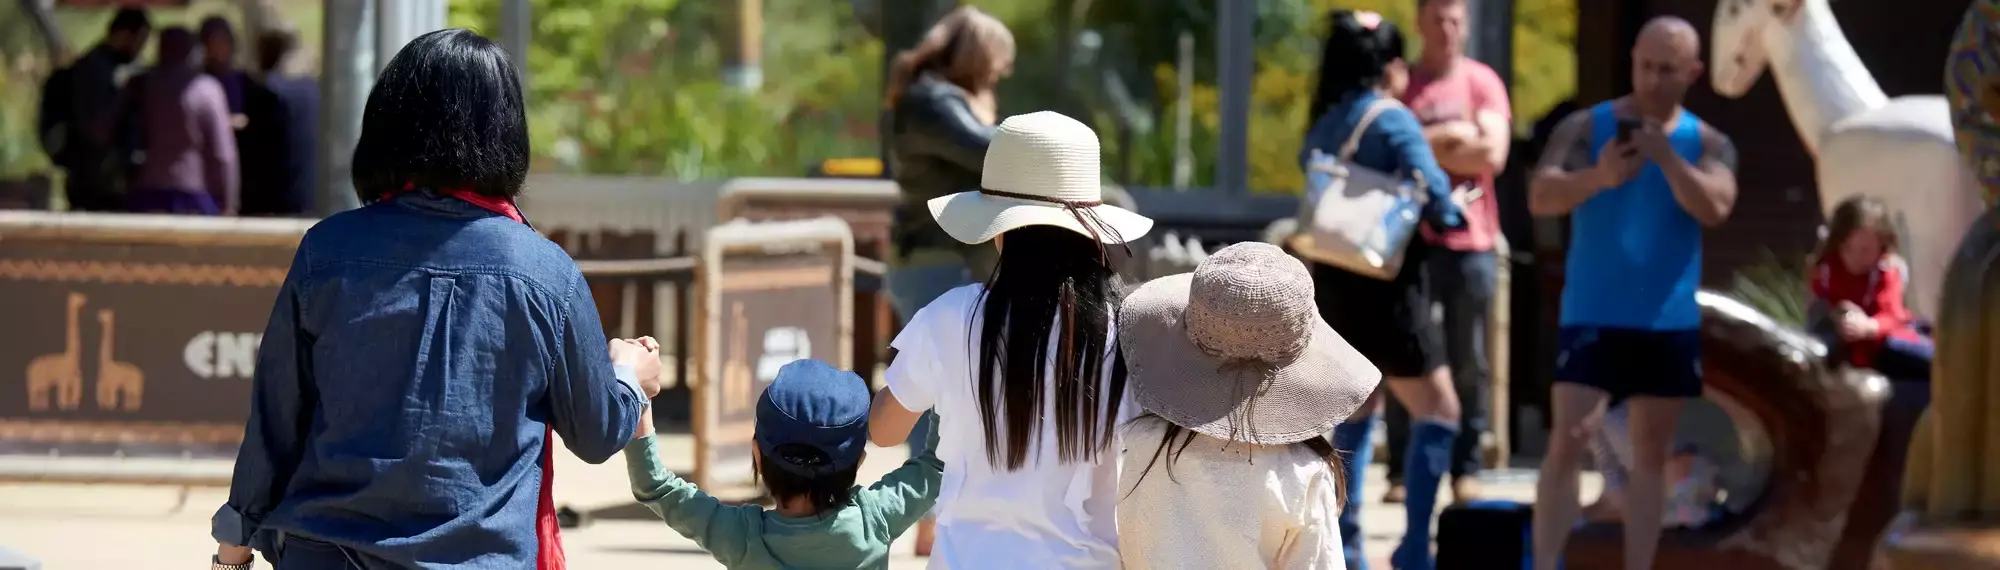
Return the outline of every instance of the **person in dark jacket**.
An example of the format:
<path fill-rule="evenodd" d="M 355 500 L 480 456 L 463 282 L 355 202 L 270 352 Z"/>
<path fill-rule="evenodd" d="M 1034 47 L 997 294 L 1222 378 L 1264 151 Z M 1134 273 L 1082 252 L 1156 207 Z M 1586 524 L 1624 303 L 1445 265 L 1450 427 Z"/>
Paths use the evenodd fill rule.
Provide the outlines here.
<path fill-rule="evenodd" d="M 464 29 L 448 29 L 419 36 L 398 53 L 378 77 L 366 105 L 351 172 L 364 207 L 331 216 L 312 227 L 300 242 L 262 338 L 250 398 L 250 413 L 227 500 L 212 518 L 216 568 L 249 568 L 253 545 L 283 570 L 403 568 L 456 569 L 560 567 L 561 552 L 551 491 L 556 437 L 579 459 L 603 463 L 632 440 L 658 386 L 658 345 L 649 339 L 607 341 L 590 291 L 571 257 L 528 225 L 514 202 L 524 184 L 531 151 L 517 69 L 498 44 Z"/>
<path fill-rule="evenodd" d="M 247 123 L 238 136 L 242 157 L 242 214 L 249 216 L 306 216 L 312 212 L 315 202 L 313 193 L 318 151 L 319 86 L 312 76 L 293 74 L 288 67 L 298 44 L 296 33 L 288 30 L 266 32 L 258 38 L 259 67 L 263 77 L 249 82 L 244 93 Z"/>
<path fill-rule="evenodd" d="M 52 162 L 66 171 L 65 191 L 70 209 L 74 211 L 125 211 L 123 178 L 128 165 L 122 149 L 130 146 L 129 133 L 120 128 L 120 88 L 116 79 L 120 69 L 136 61 L 151 36 L 152 26 L 145 11 L 128 7 L 116 13 L 109 25 L 104 40 L 68 68 L 63 90 L 69 101 L 60 120 L 61 150 L 51 157 Z"/>
<path fill-rule="evenodd" d="M 975 7 L 965 6 L 948 13 L 929 30 L 918 45 L 897 55 L 891 69 L 886 105 L 890 108 L 892 139 L 888 166 L 904 197 L 891 230 L 896 245 L 887 277 L 890 301 L 900 320 L 906 320 L 941 294 L 959 286 L 986 281 L 998 259 L 995 249 L 966 245 L 950 237 L 937 224 L 926 203 L 931 199 L 980 187 L 982 164 L 998 117 L 994 89 L 999 81 L 1011 74 L 1015 52 L 1012 34 L 1001 21 Z M 928 518 L 917 528 L 917 553 L 929 554 L 934 525 Z M 924 433 L 935 417 L 927 413 L 912 433 Z M 912 438 L 913 454 L 919 453 L 920 438 Z"/>

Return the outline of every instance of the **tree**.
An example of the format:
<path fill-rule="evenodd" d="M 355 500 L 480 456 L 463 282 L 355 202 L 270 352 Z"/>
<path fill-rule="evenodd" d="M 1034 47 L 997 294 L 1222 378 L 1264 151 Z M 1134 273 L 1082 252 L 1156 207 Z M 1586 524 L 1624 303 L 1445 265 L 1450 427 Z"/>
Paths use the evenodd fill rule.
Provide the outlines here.
<path fill-rule="evenodd" d="M 764 85 L 749 93 L 722 83 L 722 45 L 734 6 L 727 1 L 605 0 L 589 3 L 534 0 L 534 37 L 528 58 L 531 136 L 539 166 L 597 173 L 661 175 L 684 179 L 761 175 L 798 175 L 821 159 L 842 156 L 873 156 L 882 46 L 850 15 L 851 3 L 816 0 L 765 0 Z M 499 14 L 497 0 L 469 0 L 452 4 L 452 23 L 476 29 L 496 28 Z"/>

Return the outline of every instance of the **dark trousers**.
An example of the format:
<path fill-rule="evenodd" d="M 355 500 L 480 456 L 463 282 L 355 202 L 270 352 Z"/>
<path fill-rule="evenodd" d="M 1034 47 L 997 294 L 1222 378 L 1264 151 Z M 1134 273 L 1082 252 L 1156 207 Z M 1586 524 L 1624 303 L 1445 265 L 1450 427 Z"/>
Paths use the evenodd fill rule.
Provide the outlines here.
<path fill-rule="evenodd" d="M 1490 361 L 1487 357 L 1487 324 L 1497 284 L 1497 256 L 1492 252 L 1463 252 L 1434 247 L 1425 262 L 1433 300 L 1443 307 L 1443 324 L 1448 360 L 1461 409 L 1460 429 L 1453 444 L 1450 473 L 1454 476 L 1476 475 L 1482 468 L 1481 439 L 1488 427 Z M 1395 398 L 1388 398 L 1386 415 L 1388 452 L 1388 478 L 1392 481 L 1401 481 L 1404 461 L 1402 457 L 1410 437 L 1410 415 Z"/>
<path fill-rule="evenodd" d="M 121 173 L 111 165 L 109 158 L 104 156 L 94 156 L 87 159 L 79 159 L 64 165 L 65 175 L 64 192 L 70 211 L 89 212 L 124 212 L 126 208 L 123 186 L 120 181 Z"/>
<path fill-rule="evenodd" d="M 1930 380 L 1935 349 L 1934 343 L 1928 338 L 1921 338 L 1913 340 L 1894 337 L 1884 339 L 1883 346 L 1876 356 L 1875 369 L 1889 379 L 1903 381 L 1926 381 Z"/>

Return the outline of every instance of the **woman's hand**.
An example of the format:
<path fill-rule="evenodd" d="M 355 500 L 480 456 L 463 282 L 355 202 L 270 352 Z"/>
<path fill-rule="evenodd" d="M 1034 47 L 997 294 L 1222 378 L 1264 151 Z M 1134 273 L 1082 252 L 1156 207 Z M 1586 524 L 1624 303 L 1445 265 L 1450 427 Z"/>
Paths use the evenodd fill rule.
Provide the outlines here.
<path fill-rule="evenodd" d="M 632 367 L 647 398 L 655 397 L 661 389 L 659 378 L 661 369 L 657 341 L 648 336 L 635 340 L 613 339 L 608 342 L 612 364 Z"/>
<path fill-rule="evenodd" d="M 219 544 L 214 558 L 216 562 L 225 565 L 238 565 L 251 563 L 253 557 L 252 549 L 246 546 L 239 546 Z"/>

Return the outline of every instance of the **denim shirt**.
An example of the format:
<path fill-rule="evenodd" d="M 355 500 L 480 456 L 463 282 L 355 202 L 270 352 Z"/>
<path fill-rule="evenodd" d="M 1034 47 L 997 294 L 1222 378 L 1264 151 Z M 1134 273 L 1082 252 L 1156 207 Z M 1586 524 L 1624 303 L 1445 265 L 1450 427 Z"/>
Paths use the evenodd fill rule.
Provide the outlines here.
<path fill-rule="evenodd" d="M 1426 221 L 1442 229 L 1462 226 L 1460 211 L 1449 199 L 1450 180 L 1437 162 L 1419 121 L 1408 109 L 1397 106 L 1380 112 L 1362 136 L 1351 162 L 1386 173 L 1399 173 L 1413 182 L 1428 181 L 1423 187 L 1429 195 L 1425 210 Z M 1333 156 L 1337 154 L 1360 122 L 1369 106 L 1382 96 L 1371 90 L 1349 94 L 1319 117 L 1309 131 L 1299 154 L 1300 167 L 1304 169 L 1314 149 Z"/>
<path fill-rule="evenodd" d="M 270 556 L 279 532 L 332 544 L 372 562 L 410 568 L 533 568 L 537 552 L 536 520 L 550 427 L 574 454 L 591 463 L 601 463 L 622 449 L 634 433 L 645 403 L 629 368 L 614 369 L 594 302 L 575 263 L 562 249 L 525 225 L 456 199 L 416 191 L 329 217 L 306 233 L 277 299 L 259 351 L 248 421 L 228 500 L 213 517 L 212 535 L 221 543 L 253 546 Z"/>

